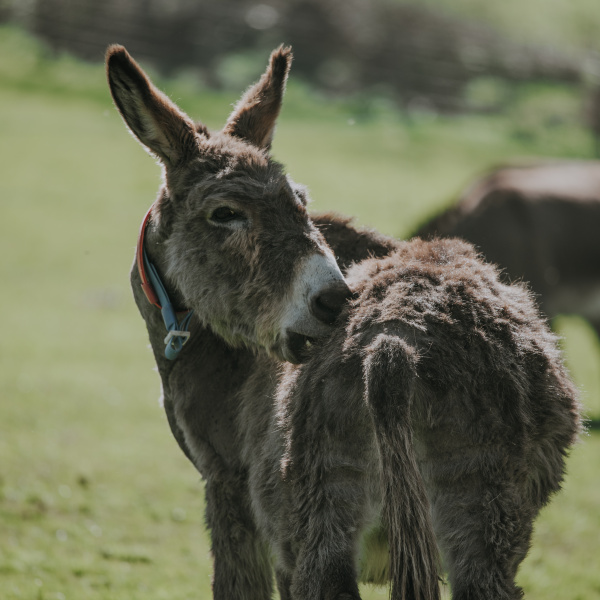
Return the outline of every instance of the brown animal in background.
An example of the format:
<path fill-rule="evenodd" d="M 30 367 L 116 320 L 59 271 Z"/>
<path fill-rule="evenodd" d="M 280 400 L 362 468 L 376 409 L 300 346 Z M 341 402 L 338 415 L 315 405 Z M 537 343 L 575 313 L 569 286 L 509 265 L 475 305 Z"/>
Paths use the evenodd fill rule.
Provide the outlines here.
<path fill-rule="evenodd" d="M 347 221 L 321 216 L 321 229 L 343 255 L 338 259 L 348 270 L 353 299 L 323 235 L 306 212 L 307 192 L 292 182 L 268 153 L 291 59 L 289 49 L 276 50 L 262 79 L 246 93 L 220 133 L 195 124 L 155 87 L 121 46 L 107 52 L 107 75 L 115 103 L 134 135 L 163 162 L 165 182 L 141 229 L 137 263 L 131 277 L 136 302 L 146 324 L 162 382 L 164 406 L 175 438 L 206 481 L 206 517 L 211 533 L 214 568 L 213 592 L 215 599 L 266 600 L 271 598 L 273 568 L 281 599 L 358 600 L 357 581 L 392 582 L 392 598 L 438 599 L 438 548 L 449 572 L 455 598 L 518 598 L 513 576 L 527 550 L 533 517 L 559 486 L 564 472 L 564 456 L 580 428 L 576 395 L 562 365 L 555 339 L 540 319 L 525 288 L 501 284 L 493 267 L 481 263 L 469 245 L 454 241 L 400 243 L 367 231 L 355 231 Z M 176 354 L 173 361 L 165 358 L 165 345 Z M 169 313 L 169 298 L 180 314 Z"/>
<path fill-rule="evenodd" d="M 488 260 L 502 267 L 506 279 L 527 281 L 537 296 L 543 312 L 551 319 L 560 314 L 581 316 L 588 321 L 600 337 L 600 161 L 561 161 L 524 166 L 499 168 L 470 186 L 454 205 L 418 228 L 413 235 L 427 239 L 437 236 L 462 238 L 473 244 Z"/>

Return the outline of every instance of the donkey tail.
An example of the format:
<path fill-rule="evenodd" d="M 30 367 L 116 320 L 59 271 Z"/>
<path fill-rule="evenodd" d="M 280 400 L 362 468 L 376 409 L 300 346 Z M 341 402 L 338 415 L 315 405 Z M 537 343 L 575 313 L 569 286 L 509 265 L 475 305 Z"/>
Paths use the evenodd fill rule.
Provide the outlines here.
<path fill-rule="evenodd" d="M 400 338 L 382 334 L 369 346 L 365 365 L 366 400 L 374 422 L 376 438 L 381 458 L 382 476 L 383 516 L 388 528 L 391 592 L 391 600 L 439 600 L 439 560 L 424 483 L 419 472 L 413 448 L 410 411 L 416 374 L 416 352 Z"/>

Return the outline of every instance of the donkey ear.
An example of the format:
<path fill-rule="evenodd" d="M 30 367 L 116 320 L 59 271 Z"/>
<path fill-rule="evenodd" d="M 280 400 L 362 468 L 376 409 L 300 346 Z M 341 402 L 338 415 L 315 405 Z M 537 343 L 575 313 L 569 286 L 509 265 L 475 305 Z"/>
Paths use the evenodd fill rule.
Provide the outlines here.
<path fill-rule="evenodd" d="M 184 113 L 164 94 L 154 86 L 144 72 L 122 46 L 112 45 L 107 49 L 106 60 L 107 77 L 113 99 L 125 122 L 136 137 L 168 166 L 174 166 L 198 151 L 194 122 Z"/>
<path fill-rule="evenodd" d="M 259 81 L 248 89 L 235 108 L 223 130 L 227 134 L 238 137 L 251 143 L 260 148 L 269 149 L 272 141 L 276 120 L 279 114 L 287 78 L 292 60 L 291 48 L 281 46 L 271 53 L 269 65 Z"/>

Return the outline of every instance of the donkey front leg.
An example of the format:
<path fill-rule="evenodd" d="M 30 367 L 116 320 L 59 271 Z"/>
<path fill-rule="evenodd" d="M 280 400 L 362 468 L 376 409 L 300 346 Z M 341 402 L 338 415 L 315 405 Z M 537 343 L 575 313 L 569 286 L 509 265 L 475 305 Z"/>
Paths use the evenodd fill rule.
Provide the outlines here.
<path fill-rule="evenodd" d="M 248 504 L 248 493 L 245 477 L 238 474 L 227 474 L 219 473 L 219 479 L 212 478 L 206 485 L 206 520 L 211 533 L 213 564 L 213 600 L 270 600 L 272 596 L 272 569 L 268 549 L 258 534 Z"/>

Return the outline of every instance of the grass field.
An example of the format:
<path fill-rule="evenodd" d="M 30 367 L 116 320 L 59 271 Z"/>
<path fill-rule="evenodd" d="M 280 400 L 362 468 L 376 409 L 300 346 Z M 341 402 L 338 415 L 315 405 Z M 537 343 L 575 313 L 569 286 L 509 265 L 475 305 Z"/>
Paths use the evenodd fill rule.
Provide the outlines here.
<path fill-rule="evenodd" d="M 127 278 L 140 220 L 155 196 L 160 171 L 126 131 L 109 100 L 100 67 L 81 65 L 69 59 L 50 60 L 35 46 L 12 30 L 0 30 L 0 308 L 3 316 L 0 343 L 0 598 L 8 600 L 173 600 L 210 597 L 210 566 L 200 478 L 175 445 L 158 403 L 159 384 L 143 325 L 131 299 Z M 525 89 L 509 115 L 452 119 L 399 115 L 384 103 L 370 103 L 365 117 L 364 106 L 324 103 L 292 81 L 273 151 L 295 179 L 310 186 L 314 209 L 330 209 L 356 216 L 358 222 L 401 237 L 481 171 L 502 160 L 536 156 L 589 156 L 590 138 L 572 120 L 573 95 L 563 89 Z M 592 432 L 572 453 L 565 489 L 538 519 L 533 548 L 519 574 L 530 600 L 600 599 L 600 485 L 598 478 L 600 435 Z M 599 355 L 597 343 L 583 322 L 562 319 L 567 358 L 591 415 L 600 415 Z M 197 91 L 181 82 L 166 82 L 173 98 L 213 128 L 221 124 L 236 96 Z M 552 131 L 543 127 L 538 106 L 563 115 Z M 386 590 L 365 589 L 365 598 L 386 598 Z"/>

